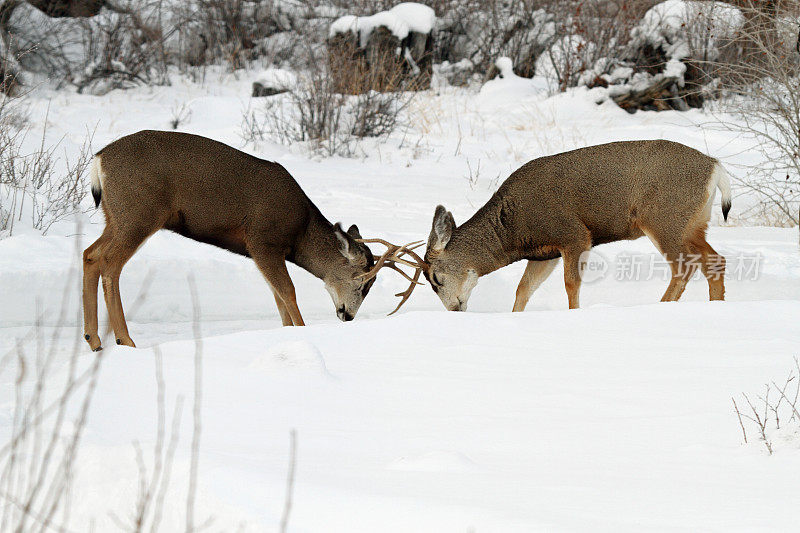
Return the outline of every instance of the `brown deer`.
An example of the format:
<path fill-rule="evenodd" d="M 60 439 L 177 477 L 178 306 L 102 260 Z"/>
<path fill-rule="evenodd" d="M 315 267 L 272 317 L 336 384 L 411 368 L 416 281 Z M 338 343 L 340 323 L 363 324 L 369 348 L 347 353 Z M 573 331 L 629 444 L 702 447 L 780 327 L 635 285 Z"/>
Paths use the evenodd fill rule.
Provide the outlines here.
<path fill-rule="evenodd" d="M 294 287 L 284 262 L 291 261 L 324 281 L 341 321 L 352 320 L 374 282 L 374 278 L 363 276 L 374 266 L 374 259 L 368 247 L 358 241 L 361 237 L 355 224 L 346 232 L 326 219 L 281 164 L 260 159 L 208 138 L 177 132 L 141 131 L 113 142 L 96 154 L 91 166 L 91 190 L 97 206 L 102 205 L 106 220 L 104 232 L 83 254 L 83 303 L 86 340 L 94 351 L 102 348 L 98 332 L 97 299 L 98 280 L 102 277 L 105 300 L 117 344 L 135 346 L 129 335 L 120 298 L 119 279 L 122 268 L 147 238 L 160 229 L 166 229 L 198 241 L 215 245 L 253 259 L 271 288 L 284 326 L 303 326 L 304 322 L 297 305 Z"/>
<path fill-rule="evenodd" d="M 698 266 L 708 279 L 710 300 L 723 300 L 725 261 L 706 241 L 706 232 L 716 188 L 722 192 L 722 213 L 726 220 L 731 204 L 730 181 L 719 161 L 681 144 L 662 140 L 618 142 L 589 147 L 533 160 L 514 172 L 483 207 L 467 222 L 458 228 L 451 213 L 440 205 L 436 209 L 424 260 L 412 266 L 422 271 L 448 310 L 464 311 L 479 277 L 519 260 L 529 260 L 517 290 L 513 311 L 523 311 L 532 294 L 554 269 L 559 258 L 563 258 L 565 284 L 570 308 L 579 308 L 580 266 L 582 254 L 598 244 L 647 236 L 671 264 L 672 279 L 661 301 L 677 301 Z"/>

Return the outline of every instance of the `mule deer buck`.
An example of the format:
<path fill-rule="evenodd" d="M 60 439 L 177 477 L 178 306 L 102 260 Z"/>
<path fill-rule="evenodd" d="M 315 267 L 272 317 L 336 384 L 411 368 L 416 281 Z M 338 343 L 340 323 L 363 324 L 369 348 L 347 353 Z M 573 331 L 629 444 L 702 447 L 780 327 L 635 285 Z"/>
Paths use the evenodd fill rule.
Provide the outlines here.
<path fill-rule="evenodd" d="M 708 281 L 710 300 L 723 300 L 725 260 L 706 242 L 706 232 L 716 188 L 722 192 L 722 212 L 725 220 L 732 204 L 728 174 L 718 161 L 682 144 L 662 140 L 618 142 L 589 147 L 530 161 L 512 174 L 491 198 L 470 220 L 457 228 L 451 213 L 440 205 L 436 209 L 424 261 L 418 265 L 448 310 L 463 311 L 479 277 L 519 260 L 528 260 L 527 266 L 517 289 L 513 311 L 523 311 L 532 294 L 552 272 L 559 258 L 563 258 L 565 284 L 570 308 L 579 308 L 580 268 L 581 256 L 595 245 L 647 236 L 671 264 L 672 278 L 661 301 L 677 301 L 699 264 Z"/>
<path fill-rule="evenodd" d="M 368 247 L 358 241 L 361 237 L 355 224 L 346 232 L 326 219 L 281 164 L 260 159 L 208 138 L 177 132 L 141 131 L 113 142 L 96 154 L 91 166 L 91 190 L 97 206 L 102 205 L 107 222 L 103 233 L 83 254 L 83 298 L 85 338 L 94 351 L 102 347 L 98 334 L 97 299 L 98 280 L 102 277 L 105 300 L 117 344 L 135 346 L 128 332 L 119 292 L 119 278 L 122 268 L 149 236 L 163 228 L 198 241 L 215 245 L 253 259 L 271 288 L 284 326 L 303 326 L 304 322 L 297 305 L 294 287 L 284 262 L 291 261 L 324 281 L 341 320 L 352 320 L 375 280 L 363 275 L 372 269 L 375 260 Z"/>

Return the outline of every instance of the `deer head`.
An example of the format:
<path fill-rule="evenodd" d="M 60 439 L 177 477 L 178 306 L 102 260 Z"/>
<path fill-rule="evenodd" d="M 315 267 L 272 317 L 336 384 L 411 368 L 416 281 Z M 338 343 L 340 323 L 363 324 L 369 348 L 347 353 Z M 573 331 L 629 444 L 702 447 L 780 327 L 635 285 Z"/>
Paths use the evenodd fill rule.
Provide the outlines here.
<path fill-rule="evenodd" d="M 435 212 L 424 261 L 428 265 L 425 275 L 435 293 L 439 296 L 446 309 L 452 311 L 466 311 L 467 303 L 472 291 L 478 282 L 479 275 L 475 267 L 468 260 L 468 256 L 456 252 L 447 248 L 457 228 L 452 213 L 446 210 L 443 206 L 438 205 Z"/>
<path fill-rule="evenodd" d="M 361 236 L 357 226 L 353 225 L 345 232 L 338 222 L 334 227 L 334 232 L 341 255 L 337 268 L 331 268 L 324 280 L 326 289 L 331 296 L 336 309 L 337 317 L 343 321 L 352 321 L 375 280 L 375 276 L 367 277 L 363 274 L 370 272 L 375 262 L 373 255 L 367 246 L 360 242 Z"/>

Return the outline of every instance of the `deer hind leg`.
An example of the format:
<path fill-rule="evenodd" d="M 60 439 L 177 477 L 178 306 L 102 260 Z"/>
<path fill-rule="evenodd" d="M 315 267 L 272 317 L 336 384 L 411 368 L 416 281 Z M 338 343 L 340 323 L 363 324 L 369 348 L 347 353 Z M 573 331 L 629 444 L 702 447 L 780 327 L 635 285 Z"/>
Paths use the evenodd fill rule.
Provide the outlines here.
<path fill-rule="evenodd" d="M 109 240 L 103 248 L 100 261 L 100 270 L 105 300 L 109 316 L 110 323 L 116 338 L 116 344 L 135 347 L 134 343 L 129 334 L 122 304 L 119 285 L 119 277 L 124 266 L 148 237 L 154 233 L 160 225 L 156 224 L 151 227 L 128 228 L 121 230 L 115 228 Z"/>
<path fill-rule="evenodd" d="M 683 293 L 688 282 L 697 270 L 698 264 L 690 258 L 694 253 L 688 250 L 682 253 L 668 256 L 672 273 L 672 277 L 670 283 L 661 300 L 663 302 L 674 301 L 678 301 Z"/>
<path fill-rule="evenodd" d="M 101 350 L 101 340 L 98 334 L 98 285 L 100 277 L 100 258 L 104 247 L 110 238 L 111 231 L 107 225 L 101 236 L 83 252 L 83 286 L 82 290 L 84 321 L 84 337 L 93 351 Z"/>
<path fill-rule="evenodd" d="M 692 244 L 694 251 L 700 258 L 700 268 L 708 283 L 709 287 L 709 298 L 711 301 L 720 300 L 724 300 L 725 291 L 724 282 L 724 276 L 726 268 L 726 259 L 715 251 L 705 239 L 705 232 L 704 230 L 693 239 Z"/>
<path fill-rule="evenodd" d="M 541 261 L 529 260 L 519 284 L 516 293 L 516 297 L 512 312 L 523 312 L 531 296 L 549 276 L 555 268 L 559 260 L 557 257 L 556 259 Z"/>
<path fill-rule="evenodd" d="M 669 263 L 671 271 L 671 280 L 661 299 L 662 302 L 677 301 L 683 293 L 688 282 L 697 270 L 700 262 L 700 258 L 691 242 L 683 239 L 681 230 L 673 230 L 669 228 L 659 232 L 653 231 L 651 226 L 640 226 L 642 230 L 661 253 Z"/>
<path fill-rule="evenodd" d="M 286 267 L 284 254 L 273 248 L 260 247 L 249 245 L 248 251 L 273 291 L 280 314 L 284 325 L 301 326 L 305 325 L 297 305 L 295 289 Z M 279 301 L 283 303 L 285 314 Z"/>
<path fill-rule="evenodd" d="M 282 321 L 282 326 L 293 326 L 293 321 L 289 312 L 283 300 L 273 288 L 273 293 L 276 304 Z"/>
<path fill-rule="evenodd" d="M 670 283 L 661 300 L 662 302 L 673 301 L 678 301 L 682 295 L 688 282 L 695 273 L 700 265 L 701 260 L 701 256 L 696 253 L 695 247 L 688 242 L 684 242 L 677 246 L 669 246 L 664 249 L 664 254 L 670 265 L 672 276 Z"/>
<path fill-rule="evenodd" d="M 141 243 L 131 244 L 124 244 L 113 238 L 105 247 L 102 257 L 100 269 L 105 300 L 109 316 L 110 323 L 116 338 L 116 344 L 135 347 L 134 343 L 129 334 L 122 304 L 119 286 L 119 279 L 122 269 Z"/>

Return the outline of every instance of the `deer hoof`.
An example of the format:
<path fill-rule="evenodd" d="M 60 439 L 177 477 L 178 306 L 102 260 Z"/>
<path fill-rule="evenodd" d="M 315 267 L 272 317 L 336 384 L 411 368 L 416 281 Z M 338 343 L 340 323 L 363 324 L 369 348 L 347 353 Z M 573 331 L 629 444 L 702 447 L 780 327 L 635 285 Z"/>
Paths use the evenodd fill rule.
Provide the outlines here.
<path fill-rule="evenodd" d="M 98 351 L 101 347 L 101 341 L 99 337 L 95 334 L 85 334 L 84 337 L 90 347 L 91 351 Z"/>
<path fill-rule="evenodd" d="M 130 337 L 124 339 L 120 338 L 116 339 L 116 344 L 119 345 L 123 345 L 136 348 L 134 343 Z"/>

